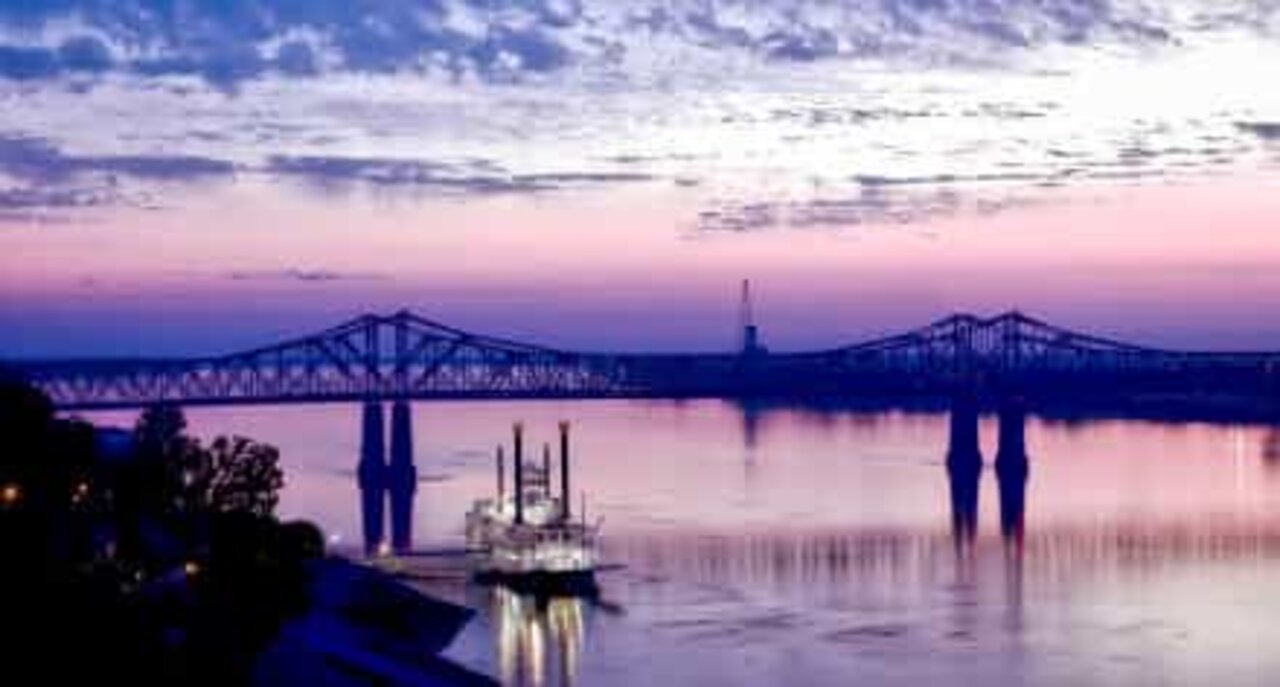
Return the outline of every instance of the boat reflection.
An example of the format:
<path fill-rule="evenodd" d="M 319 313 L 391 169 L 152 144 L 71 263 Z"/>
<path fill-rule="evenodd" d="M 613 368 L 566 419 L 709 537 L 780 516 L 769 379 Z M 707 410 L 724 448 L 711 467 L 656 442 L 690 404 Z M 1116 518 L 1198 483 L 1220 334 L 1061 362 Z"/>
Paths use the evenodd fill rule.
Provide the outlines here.
<path fill-rule="evenodd" d="M 540 597 L 518 593 L 503 586 L 491 587 L 490 603 L 495 645 L 498 651 L 499 677 L 503 685 L 555 685 L 570 686 L 577 683 L 579 666 L 584 648 L 590 608 L 586 599 L 578 597 Z"/>

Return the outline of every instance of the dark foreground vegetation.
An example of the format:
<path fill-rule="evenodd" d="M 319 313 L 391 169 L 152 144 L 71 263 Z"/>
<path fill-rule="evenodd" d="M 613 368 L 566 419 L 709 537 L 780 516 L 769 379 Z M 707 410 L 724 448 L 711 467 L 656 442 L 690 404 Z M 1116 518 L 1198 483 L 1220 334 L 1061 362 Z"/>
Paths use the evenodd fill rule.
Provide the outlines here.
<path fill-rule="evenodd" d="M 455 684 L 484 679 L 448 665 L 438 665 L 436 680 L 412 673 L 400 680 L 361 672 L 372 652 L 384 649 L 389 640 L 380 630 L 358 631 L 327 618 L 309 624 L 298 620 L 314 612 L 318 594 L 335 598 L 369 616 L 368 624 L 424 628 L 409 638 L 409 652 L 416 654 L 424 641 L 438 653 L 466 619 L 463 611 L 408 594 L 361 567 L 325 559 L 323 534 L 309 522 L 279 522 L 273 514 L 284 479 L 276 448 L 241 437 L 220 437 L 205 445 L 189 436 L 180 410 L 159 405 L 144 412 L 133 431 L 100 429 L 80 420 L 59 418 L 45 396 L 16 380 L 0 379 L 0 602 L 6 627 L 0 639 L 4 685 L 42 684 L 213 685 L 319 682 L 330 684 Z M 315 645 L 335 655 L 350 657 L 342 671 L 322 675 L 326 662 L 316 658 Z M 316 569 L 329 571 L 318 585 Z"/>

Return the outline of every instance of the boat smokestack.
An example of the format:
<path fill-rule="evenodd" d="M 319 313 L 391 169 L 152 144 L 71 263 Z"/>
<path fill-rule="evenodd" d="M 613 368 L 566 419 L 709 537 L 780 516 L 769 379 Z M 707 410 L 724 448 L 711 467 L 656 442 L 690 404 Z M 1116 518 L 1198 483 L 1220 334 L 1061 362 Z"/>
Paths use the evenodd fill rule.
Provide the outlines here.
<path fill-rule="evenodd" d="M 568 421 L 561 421 L 559 425 L 560 451 L 560 478 L 561 504 L 563 511 L 562 516 L 564 521 L 569 522 L 571 515 L 571 508 L 569 453 L 569 425 Z"/>
<path fill-rule="evenodd" d="M 497 497 L 499 509 L 505 497 L 505 471 L 504 450 L 502 445 L 498 445 L 496 451 L 497 485 Z"/>
<path fill-rule="evenodd" d="M 549 498 L 551 494 L 551 451 L 549 443 L 543 443 L 543 489 L 545 496 Z"/>
<path fill-rule="evenodd" d="M 513 427 L 514 441 L 514 493 L 515 509 L 514 522 L 522 525 L 524 521 L 523 504 L 523 428 L 522 423 L 516 423 Z"/>

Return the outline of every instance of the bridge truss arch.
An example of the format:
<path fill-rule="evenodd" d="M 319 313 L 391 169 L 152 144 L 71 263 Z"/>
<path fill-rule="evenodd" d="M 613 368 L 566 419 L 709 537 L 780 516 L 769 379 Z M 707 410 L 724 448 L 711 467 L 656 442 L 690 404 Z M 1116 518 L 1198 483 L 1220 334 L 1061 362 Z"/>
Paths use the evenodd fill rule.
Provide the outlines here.
<path fill-rule="evenodd" d="M 907 332 L 828 350 L 777 354 L 630 354 L 569 351 L 465 332 L 402 310 L 389 316 L 365 315 L 322 332 L 235 354 L 203 358 L 54 360 L 15 362 L 9 365 L 46 392 L 57 406 L 68 409 L 136 407 L 161 402 L 188 404 L 287 403 L 356 400 L 743 396 L 748 395 L 851 395 L 899 392 L 938 393 L 963 385 L 1009 386 L 1024 392 L 1096 390 L 1163 392 L 1276 394 L 1280 389 L 1280 352 L 1186 352 L 1136 345 L 1061 328 L 1014 311 L 987 319 L 962 313 Z"/>

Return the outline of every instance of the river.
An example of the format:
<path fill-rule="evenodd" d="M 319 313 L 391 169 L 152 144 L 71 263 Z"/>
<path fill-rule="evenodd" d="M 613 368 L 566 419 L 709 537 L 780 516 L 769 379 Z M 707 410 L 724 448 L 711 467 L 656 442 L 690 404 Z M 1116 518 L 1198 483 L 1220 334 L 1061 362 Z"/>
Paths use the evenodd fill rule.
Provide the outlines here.
<path fill-rule="evenodd" d="M 749 410 L 724 402 L 557 402 L 418 403 L 413 406 L 415 454 L 419 479 L 413 523 L 415 548 L 431 552 L 461 546 L 464 513 L 471 500 L 494 491 L 494 447 L 509 440 L 511 422 L 524 421 L 531 446 L 554 441 L 557 420 L 573 423 L 574 492 L 586 491 L 587 518 L 604 520 L 600 600 L 536 600 L 468 584 L 460 562 L 445 556 L 416 558 L 400 564 L 425 590 L 469 605 L 479 612 L 447 654 L 513 685 L 917 684 L 943 682 L 998 685 L 1273 684 L 1280 667 L 1280 470 L 1280 430 L 1264 426 L 1110 420 L 1068 422 L 1031 418 L 1026 428 L 1031 470 L 1024 490 L 996 479 L 994 419 L 983 419 L 982 438 L 987 467 L 979 477 L 976 532 L 970 537 L 952 525 L 973 504 L 955 500 L 945 463 L 948 424 L 945 414 L 832 412 L 797 409 Z M 190 431 L 201 437 L 234 432 L 279 445 L 288 479 L 279 508 L 282 517 L 311 519 L 323 527 L 334 550 L 359 555 L 361 526 L 355 475 L 361 408 L 353 405 L 189 409 Z M 128 425 L 130 413 L 96 413 L 93 422 Z M 1015 508 L 1001 523 L 1001 488 Z"/>

